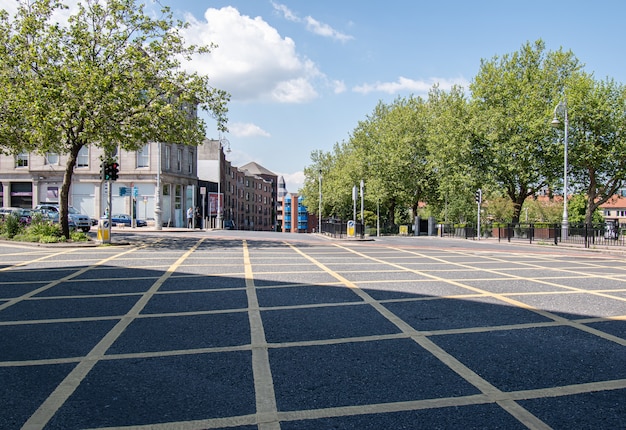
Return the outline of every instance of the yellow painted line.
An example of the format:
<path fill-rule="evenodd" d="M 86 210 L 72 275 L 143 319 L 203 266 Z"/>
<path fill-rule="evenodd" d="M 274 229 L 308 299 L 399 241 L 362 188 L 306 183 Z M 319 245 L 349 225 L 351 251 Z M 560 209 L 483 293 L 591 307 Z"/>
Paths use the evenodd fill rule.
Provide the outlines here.
<path fill-rule="evenodd" d="M 545 317 L 569 326 L 626 347 L 626 339 L 621 338 L 563 317 L 561 317 L 555 314 L 529 305 L 514 299 L 504 294 L 491 292 L 467 285 L 461 282 L 438 277 L 425 272 L 414 269 L 404 267 L 405 270 L 457 286 L 474 291 L 504 302 L 508 304 L 534 312 Z M 591 294 L 613 299 L 626 300 L 626 299 L 602 294 L 594 294 L 594 292 L 572 287 L 563 286 L 555 283 L 533 278 L 528 278 L 517 275 L 506 274 L 494 269 L 481 269 L 461 263 L 457 263 L 451 262 L 434 257 L 430 257 L 417 252 L 396 248 L 390 248 L 398 251 L 446 262 L 449 264 L 457 265 L 471 270 L 487 272 L 505 276 L 511 280 L 522 280 L 531 281 L 580 293 Z M 337 246 L 364 257 L 384 264 L 384 260 L 373 258 L 354 250 L 338 245 Z M 403 266 L 393 263 L 385 262 L 394 267 L 403 268 Z"/>
<path fill-rule="evenodd" d="M 538 418 L 512 400 L 504 393 L 433 342 L 422 333 L 416 330 L 377 301 L 353 283 L 314 258 L 306 254 L 292 244 L 287 244 L 296 252 L 308 259 L 322 270 L 340 281 L 346 286 L 350 288 L 360 297 L 396 326 L 411 339 L 433 355 L 452 370 L 488 397 L 491 402 L 495 402 L 530 429 L 549 429 L 550 427 Z M 339 245 L 334 245 L 340 248 L 372 260 L 389 264 L 388 262 L 384 262 Z M 435 399 L 432 403 L 437 404 L 440 399 Z M 402 267 L 396 265 L 391 266 Z"/>
<path fill-rule="evenodd" d="M 493 403 L 493 399 L 483 394 L 465 396 L 397 402 L 336 407 L 279 412 L 278 415 L 281 422 L 291 421 L 310 420 L 339 417 L 401 412 L 451 407 L 460 407 Z M 97 430 L 189 430 L 212 429 L 250 425 L 254 425 L 256 421 L 254 415 L 242 415 L 244 416 L 156 424 L 119 427 L 102 427 Z M 626 388 L 626 380 L 618 380 L 605 383 L 591 383 L 551 388 L 511 392 L 506 394 L 516 400 L 522 400 L 590 393 L 602 390 L 616 390 Z"/>
<path fill-rule="evenodd" d="M 154 294 L 184 261 L 190 255 L 197 249 L 204 240 L 203 238 L 188 250 L 174 263 L 168 269 L 135 304 L 129 311 L 93 348 L 64 379 L 26 422 L 22 428 L 24 430 L 39 430 L 44 428 L 49 421 L 72 394 L 99 360 L 103 358 L 106 352 L 138 315 Z M 134 249 L 118 255 L 112 256 L 102 262 L 111 260 L 134 250 Z M 83 272 L 90 269 L 86 268 Z"/>
<path fill-rule="evenodd" d="M 9 271 L 18 267 L 22 267 L 27 265 L 31 263 L 35 263 L 54 257 L 74 252 L 78 249 L 74 248 L 68 249 L 63 251 L 51 253 L 43 256 L 32 260 L 27 260 L 1 268 L 0 267 L 0 272 Z"/>
<path fill-rule="evenodd" d="M 13 298 L 2 304 L 0 304 L 0 311 L 22 301 L 30 298 L 38 294 L 59 284 L 73 279 L 92 269 L 105 264 L 119 257 L 133 252 L 140 248 L 132 248 L 122 253 L 113 255 L 101 260 L 94 264 L 85 267 L 62 278 L 49 283 L 41 287 L 31 291 L 21 296 Z M 67 251 L 72 253 L 73 251 Z"/>
<path fill-rule="evenodd" d="M 248 301 L 248 311 L 251 334 L 252 358 L 252 366 L 255 391 L 258 430 L 280 430 L 280 424 L 278 420 L 276 400 L 269 358 L 268 345 L 266 339 L 255 287 L 251 261 L 247 241 L 243 240 L 243 254 L 245 273 L 246 289 Z"/>

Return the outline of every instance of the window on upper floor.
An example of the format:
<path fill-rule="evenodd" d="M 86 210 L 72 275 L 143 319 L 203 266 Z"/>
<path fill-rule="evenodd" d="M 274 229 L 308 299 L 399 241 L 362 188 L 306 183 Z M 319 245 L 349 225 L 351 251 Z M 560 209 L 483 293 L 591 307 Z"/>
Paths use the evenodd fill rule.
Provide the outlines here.
<path fill-rule="evenodd" d="M 87 146 L 82 146 L 77 156 L 77 160 L 76 165 L 78 167 L 89 167 L 89 147 Z"/>
<path fill-rule="evenodd" d="M 182 171 L 182 157 L 183 159 L 182 149 L 177 149 L 177 155 L 176 164 L 177 164 L 176 169 L 178 172 Z"/>
<path fill-rule="evenodd" d="M 29 163 L 29 155 L 27 152 L 23 152 L 18 154 L 15 158 L 15 167 L 28 167 Z"/>
<path fill-rule="evenodd" d="M 166 170 L 170 170 L 171 168 L 171 146 L 169 145 L 165 145 L 164 154 L 164 159 L 165 163 L 164 169 Z"/>
<path fill-rule="evenodd" d="M 194 151 L 190 149 L 188 153 L 188 173 L 191 174 L 193 173 L 194 161 Z"/>
<path fill-rule="evenodd" d="M 150 145 L 146 143 L 141 149 L 136 152 L 136 167 L 139 168 L 145 168 L 149 167 L 150 161 Z"/>
<path fill-rule="evenodd" d="M 58 165 L 59 163 L 59 154 L 54 152 L 47 152 L 45 156 L 45 164 L 50 165 Z"/>

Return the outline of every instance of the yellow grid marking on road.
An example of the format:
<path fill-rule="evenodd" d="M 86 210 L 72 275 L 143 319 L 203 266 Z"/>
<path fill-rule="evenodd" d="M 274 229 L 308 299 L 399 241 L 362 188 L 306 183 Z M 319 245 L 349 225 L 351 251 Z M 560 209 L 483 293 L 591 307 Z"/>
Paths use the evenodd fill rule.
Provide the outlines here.
<path fill-rule="evenodd" d="M 247 241 L 243 240 L 243 254 L 245 271 L 246 289 L 248 301 L 248 312 L 251 332 L 252 362 L 257 414 L 257 422 L 259 430 L 280 430 L 272 375 L 269 360 L 269 354 L 257 296 L 255 288 L 254 279 Z"/>
<path fill-rule="evenodd" d="M 99 261 L 97 263 L 87 266 L 60 279 L 58 279 L 29 292 L 21 296 L 10 299 L 6 302 L 0 305 L 0 311 L 32 297 L 59 284 L 73 279 L 93 269 L 105 264 L 114 259 L 132 252 L 133 252 L 139 248 L 132 248 L 120 254 L 115 254 Z"/>
<path fill-rule="evenodd" d="M 616 343 L 626 347 L 626 339 L 621 338 L 599 330 L 557 315 L 551 312 L 542 310 L 514 299 L 501 293 L 495 293 L 470 286 L 458 281 L 437 277 L 421 271 L 405 267 L 405 270 L 420 274 L 477 292 L 504 302 L 514 306 L 532 311 L 553 320 L 599 337 Z M 500 272 L 494 269 L 479 269 L 460 263 L 451 263 L 476 271 L 482 271 L 502 275 L 511 280 L 522 280 L 531 281 L 580 293 L 590 294 L 622 301 L 626 301 L 626 299 L 604 294 L 573 287 L 569 287 L 546 281 L 540 279 L 523 277 L 518 275 L 513 275 Z M 390 248 L 395 250 L 412 254 L 424 257 L 428 257 L 423 254 L 413 251 L 396 248 Z M 374 259 L 356 251 L 345 248 L 350 251 L 382 263 L 384 260 Z M 387 264 L 400 268 L 404 266 L 388 262 Z M 436 260 L 441 260 L 436 257 L 430 257 Z M 535 270 L 541 266 L 534 266 Z M 450 251 L 457 254 L 459 251 Z"/>
<path fill-rule="evenodd" d="M 66 250 L 49 254 L 33 260 L 26 260 L 19 263 L 11 264 L 5 267 L 0 268 L 0 272 L 9 271 L 14 269 L 18 267 L 22 267 L 27 265 L 33 263 L 39 262 L 50 258 L 74 252 L 77 250 L 75 249 Z M 29 253 L 24 255 L 31 255 Z"/>
<path fill-rule="evenodd" d="M 336 278 L 349 288 L 391 322 L 410 338 L 433 355 L 452 370 L 487 396 L 491 401 L 496 403 L 530 429 L 549 429 L 550 427 L 534 415 L 513 401 L 508 395 L 497 388 L 433 342 L 422 333 L 415 329 L 361 289 L 355 284 L 317 260 L 302 251 L 292 244 L 286 243 L 295 251 L 309 260 L 325 272 Z M 355 250 L 339 245 L 335 246 L 369 259 L 400 268 L 401 266 L 385 262 L 376 258 L 372 258 Z M 437 405 L 441 399 L 432 399 L 433 404 Z"/>
<path fill-rule="evenodd" d="M 205 239 L 202 238 L 176 261 L 167 270 L 135 304 L 129 311 L 92 349 L 63 380 L 26 422 L 22 428 L 24 430 L 38 430 L 43 429 L 52 417 L 69 398 L 92 369 L 104 356 L 106 352 L 122 333 L 139 314 L 154 294 L 161 286 L 184 261 L 192 253 L 196 250 Z M 101 263 L 114 259 L 133 251 L 139 248 L 134 248 L 126 252 L 106 258 Z M 77 272 L 83 273 L 93 266 Z"/>

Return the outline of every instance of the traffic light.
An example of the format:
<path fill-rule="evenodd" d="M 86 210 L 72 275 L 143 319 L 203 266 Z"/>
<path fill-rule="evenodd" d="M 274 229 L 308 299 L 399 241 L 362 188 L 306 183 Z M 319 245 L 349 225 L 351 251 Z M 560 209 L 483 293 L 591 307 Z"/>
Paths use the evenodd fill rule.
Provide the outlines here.
<path fill-rule="evenodd" d="M 109 181 L 114 181 L 118 179 L 119 167 L 119 163 L 115 162 L 103 162 L 101 166 L 101 174 L 100 176 L 102 180 Z"/>
<path fill-rule="evenodd" d="M 483 190 L 479 189 L 475 192 L 475 200 L 478 204 L 482 203 L 482 191 Z"/>
<path fill-rule="evenodd" d="M 118 178 L 119 168 L 119 164 L 116 162 L 114 162 L 110 164 L 110 176 L 112 181 L 116 181 Z"/>

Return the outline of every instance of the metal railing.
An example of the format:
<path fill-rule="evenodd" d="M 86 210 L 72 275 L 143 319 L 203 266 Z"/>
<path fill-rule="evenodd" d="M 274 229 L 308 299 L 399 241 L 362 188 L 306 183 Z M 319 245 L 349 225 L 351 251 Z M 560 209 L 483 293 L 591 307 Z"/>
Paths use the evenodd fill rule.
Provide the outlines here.
<path fill-rule="evenodd" d="M 358 238 L 363 239 L 365 235 L 365 230 L 363 224 L 359 223 L 355 223 L 354 226 L 355 233 L 353 237 L 348 235 L 349 223 L 341 221 L 328 222 L 321 222 L 321 233 L 331 236 L 335 238 L 345 238 L 354 237 Z"/>
<path fill-rule="evenodd" d="M 505 240 L 509 242 L 517 241 L 550 243 L 555 245 L 564 244 L 582 245 L 586 248 L 597 246 L 626 246 L 626 238 L 620 229 L 613 229 L 604 225 L 591 226 L 585 225 L 569 225 L 567 235 L 564 239 L 561 224 L 531 223 L 513 224 L 485 225 L 481 227 L 481 238 L 494 238 L 500 241 Z M 458 225 L 450 224 L 438 224 L 438 232 L 440 237 L 453 237 L 478 240 L 478 230 L 475 225 L 469 224 Z"/>

